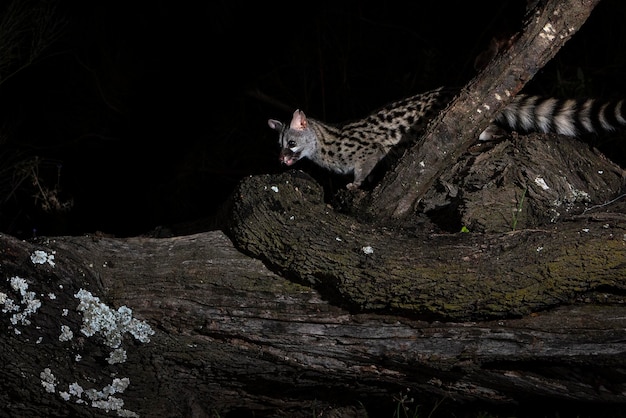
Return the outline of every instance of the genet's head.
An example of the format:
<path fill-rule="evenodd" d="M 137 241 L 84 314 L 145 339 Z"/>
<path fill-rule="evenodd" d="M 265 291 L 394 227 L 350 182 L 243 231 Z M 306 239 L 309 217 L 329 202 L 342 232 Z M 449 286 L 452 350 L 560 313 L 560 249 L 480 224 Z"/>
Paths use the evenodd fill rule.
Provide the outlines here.
<path fill-rule="evenodd" d="M 308 157 L 312 155 L 316 148 L 315 135 L 308 126 L 308 122 L 304 112 L 297 110 L 293 114 L 291 122 L 288 126 L 277 120 L 269 119 L 268 124 L 271 128 L 279 132 L 279 141 L 281 148 L 279 159 L 284 164 L 290 166 L 302 158 Z"/>

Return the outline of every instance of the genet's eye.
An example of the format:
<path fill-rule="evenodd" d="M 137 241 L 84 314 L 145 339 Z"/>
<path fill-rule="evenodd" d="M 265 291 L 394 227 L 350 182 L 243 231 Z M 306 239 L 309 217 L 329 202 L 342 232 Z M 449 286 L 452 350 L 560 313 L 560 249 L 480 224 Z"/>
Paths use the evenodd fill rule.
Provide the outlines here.
<path fill-rule="evenodd" d="M 293 140 L 289 140 L 287 143 L 288 147 L 291 148 L 295 147 L 296 146 L 296 142 Z"/>

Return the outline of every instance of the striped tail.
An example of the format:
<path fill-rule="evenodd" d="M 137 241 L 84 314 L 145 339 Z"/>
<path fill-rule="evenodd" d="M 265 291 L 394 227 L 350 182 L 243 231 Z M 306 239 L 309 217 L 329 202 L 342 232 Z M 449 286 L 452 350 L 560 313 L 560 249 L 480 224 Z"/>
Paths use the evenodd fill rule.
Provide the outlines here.
<path fill-rule="evenodd" d="M 545 133 L 552 132 L 568 136 L 576 136 L 588 133 L 595 133 L 605 131 L 613 131 L 619 128 L 626 127 L 626 105 L 623 100 L 611 102 L 593 99 L 579 100 L 564 100 L 534 96 L 520 95 L 497 116 L 493 124 L 480 135 L 479 139 L 488 140 L 497 136 L 497 132 L 503 129 L 525 133 L 532 132 L 540 132 Z"/>

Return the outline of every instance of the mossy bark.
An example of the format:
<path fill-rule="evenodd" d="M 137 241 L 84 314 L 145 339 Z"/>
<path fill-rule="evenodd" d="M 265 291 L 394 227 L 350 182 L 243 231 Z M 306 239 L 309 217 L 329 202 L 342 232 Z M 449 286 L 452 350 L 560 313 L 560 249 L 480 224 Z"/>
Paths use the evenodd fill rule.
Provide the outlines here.
<path fill-rule="evenodd" d="M 613 218 L 609 223 L 585 221 L 545 225 L 540 229 L 494 234 L 458 233 L 454 234 L 418 233 L 408 236 L 402 232 L 356 222 L 354 218 L 335 212 L 325 203 L 319 185 L 295 172 L 277 176 L 262 176 L 250 178 L 241 183 L 236 195 L 231 234 L 237 245 L 251 255 L 262 259 L 282 274 L 305 283 L 311 283 L 332 301 L 349 309 L 361 311 L 393 312 L 443 320 L 471 320 L 519 316 L 573 302 L 583 293 L 602 288 L 621 292 L 626 289 L 626 263 L 625 218 Z"/>

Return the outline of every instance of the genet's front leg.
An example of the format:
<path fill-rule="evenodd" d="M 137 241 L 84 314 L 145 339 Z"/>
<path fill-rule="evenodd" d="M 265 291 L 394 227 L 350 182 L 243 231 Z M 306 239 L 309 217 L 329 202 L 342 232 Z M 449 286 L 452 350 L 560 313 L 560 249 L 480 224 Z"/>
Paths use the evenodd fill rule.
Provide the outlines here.
<path fill-rule="evenodd" d="M 355 164 L 354 171 L 354 179 L 352 183 L 347 184 L 347 189 L 354 190 L 360 187 L 363 182 L 369 175 L 376 165 L 380 159 L 376 156 L 370 156 L 359 163 Z"/>

